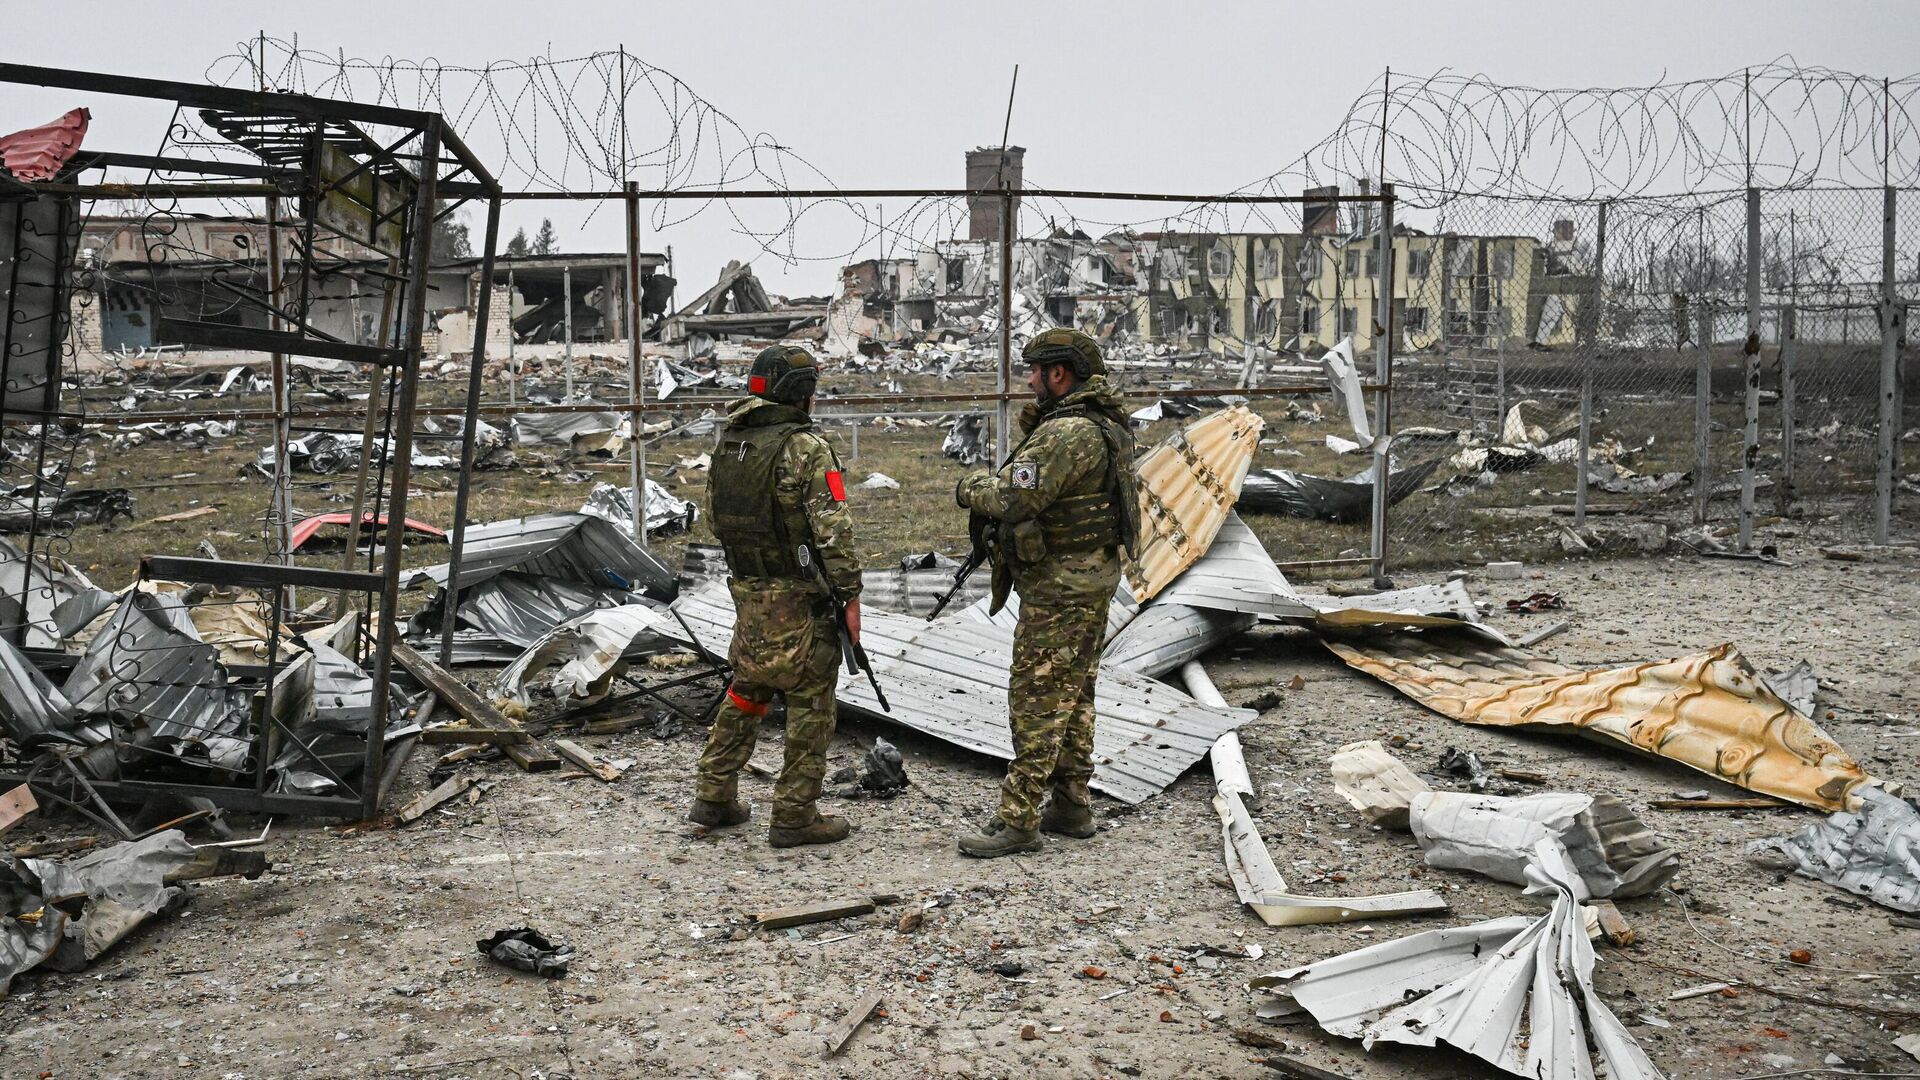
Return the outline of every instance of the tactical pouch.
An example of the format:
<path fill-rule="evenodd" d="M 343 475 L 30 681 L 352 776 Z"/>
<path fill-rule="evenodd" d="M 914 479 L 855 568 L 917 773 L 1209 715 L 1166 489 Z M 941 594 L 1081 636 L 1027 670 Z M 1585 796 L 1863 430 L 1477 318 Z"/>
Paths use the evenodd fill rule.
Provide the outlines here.
<path fill-rule="evenodd" d="M 1047 547 L 1042 528 L 1037 521 L 1029 519 L 1015 524 L 1012 529 L 1012 536 L 1015 560 L 1022 563 L 1033 564 L 1044 561 L 1047 555 Z"/>

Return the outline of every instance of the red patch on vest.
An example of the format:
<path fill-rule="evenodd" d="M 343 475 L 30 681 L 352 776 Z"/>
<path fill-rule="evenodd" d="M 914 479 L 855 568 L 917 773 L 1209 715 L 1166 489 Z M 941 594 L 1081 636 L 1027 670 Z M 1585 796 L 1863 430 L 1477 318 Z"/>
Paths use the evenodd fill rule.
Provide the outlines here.
<path fill-rule="evenodd" d="M 756 394 L 760 394 L 765 392 L 767 388 L 767 383 L 764 376 L 751 376 L 749 380 L 749 392 Z"/>
<path fill-rule="evenodd" d="M 837 470 L 828 470 L 825 474 L 826 481 L 831 495 L 836 502 L 846 502 L 846 494 L 841 472 Z"/>

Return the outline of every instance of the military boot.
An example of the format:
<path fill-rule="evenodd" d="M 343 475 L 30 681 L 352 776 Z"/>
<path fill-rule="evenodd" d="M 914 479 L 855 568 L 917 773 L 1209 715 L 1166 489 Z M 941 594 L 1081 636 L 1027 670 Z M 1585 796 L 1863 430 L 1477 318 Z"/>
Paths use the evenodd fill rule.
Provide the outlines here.
<path fill-rule="evenodd" d="M 1038 850 L 1043 846 L 1036 829 L 1018 829 L 1007 824 L 996 815 L 980 831 L 961 836 L 958 841 L 958 850 L 965 855 L 981 858 L 990 858 Z"/>
<path fill-rule="evenodd" d="M 696 799 L 687 817 L 690 822 L 711 828 L 728 827 L 748 822 L 751 815 L 750 807 L 737 799 L 725 801 L 713 801 Z"/>
<path fill-rule="evenodd" d="M 1059 792 L 1055 790 L 1043 807 L 1039 825 L 1040 831 L 1079 839 L 1091 838 L 1097 833 L 1092 806 L 1078 804 L 1061 796 Z"/>
<path fill-rule="evenodd" d="M 850 833 L 850 824 L 846 818 L 828 815 L 817 815 L 814 821 L 806 826 L 796 827 L 770 827 L 769 840 L 771 847 L 784 848 L 806 845 L 835 843 L 847 838 Z"/>

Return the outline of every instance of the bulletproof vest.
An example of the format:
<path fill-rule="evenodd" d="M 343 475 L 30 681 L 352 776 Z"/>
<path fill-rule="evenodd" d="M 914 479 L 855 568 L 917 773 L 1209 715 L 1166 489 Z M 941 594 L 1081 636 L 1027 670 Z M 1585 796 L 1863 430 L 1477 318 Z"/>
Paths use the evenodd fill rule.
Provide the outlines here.
<path fill-rule="evenodd" d="M 1082 553 L 1117 546 L 1131 554 L 1135 553 L 1139 528 L 1137 494 L 1132 466 L 1133 444 L 1131 430 L 1099 409 L 1076 405 L 1055 410 L 1045 415 L 1035 429 L 1050 421 L 1076 415 L 1092 421 L 1099 429 L 1107 446 L 1106 467 L 1098 490 L 1062 497 L 1043 510 L 1036 518 L 1050 554 Z"/>
<path fill-rule="evenodd" d="M 810 539 L 810 527 L 803 510 L 782 508 L 776 492 L 777 468 L 789 438 L 811 428 L 808 421 L 801 419 L 760 426 L 728 426 L 721 432 L 710 466 L 709 493 L 712 530 L 721 542 L 733 576 L 810 580 L 813 572 L 798 563 L 795 543 Z"/>

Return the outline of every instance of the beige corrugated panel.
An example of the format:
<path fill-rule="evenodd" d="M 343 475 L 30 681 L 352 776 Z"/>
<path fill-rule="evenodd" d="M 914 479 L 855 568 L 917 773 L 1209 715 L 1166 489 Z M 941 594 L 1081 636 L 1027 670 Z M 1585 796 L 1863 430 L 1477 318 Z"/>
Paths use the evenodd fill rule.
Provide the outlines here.
<path fill-rule="evenodd" d="M 1144 604 L 1205 553 L 1238 498 L 1265 422 L 1242 404 L 1203 417 L 1146 453 L 1138 462 L 1142 542 L 1139 561 L 1127 564 L 1127 580 L 1136 600 Z"/>
<path fill-rule="evenodd" d="M 1484 726 L 1557 725 L 1576 727 L 1680 763 L 1753 791 L 1826 811 L 1849 809 L 1853 790 L 1870 779 L 1860 765 L 1813 721 L 1799 714 L 1764 686 L 1754 668 L 1731 644 L 1675 659 L 1587 671 L 1573 669 L 1516 649 L 1485 647 L 1457 634 L 1400 633 L 1359 642 L 1326 642 L 1349 665 L 1384 681 L 1433 710 L 1460 721 Z"/>

